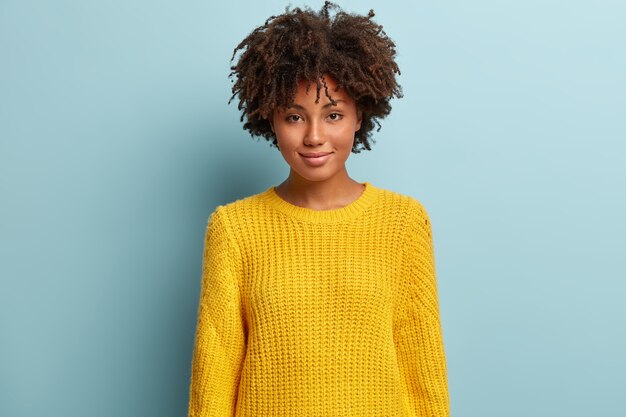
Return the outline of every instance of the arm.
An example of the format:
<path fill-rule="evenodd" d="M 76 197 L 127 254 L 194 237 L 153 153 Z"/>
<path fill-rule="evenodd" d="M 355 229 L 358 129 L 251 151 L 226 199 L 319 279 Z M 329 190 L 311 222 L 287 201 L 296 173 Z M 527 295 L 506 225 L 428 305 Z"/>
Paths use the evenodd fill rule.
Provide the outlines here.
<path fill-rule="evenodd" d="M 434 250 L 430 220 L 426 211 L 420 203 L 412 212 L 407 227 L 407 240 L 405 246 L 404 282 L 398 304 L 398 310 L 394 324 L 394 338 L 404 393 L 412 417 L 446 417 L 450 416 L 445 352 L 440 318 L 435 269 Z"/>
<path fill-rule="evenodd" d="M 229 234 L 224 214 L 219 206 L 210 217 L 206 231 L 203 254 L 201 290 L 193 354 L 188 413 L 189 417 L 233 417 L 235 408 L 240 374 L 246 350 L 246 331 L 242 313 L 238 281 L 242 272 L 241 257 L 236 244 Z"/>

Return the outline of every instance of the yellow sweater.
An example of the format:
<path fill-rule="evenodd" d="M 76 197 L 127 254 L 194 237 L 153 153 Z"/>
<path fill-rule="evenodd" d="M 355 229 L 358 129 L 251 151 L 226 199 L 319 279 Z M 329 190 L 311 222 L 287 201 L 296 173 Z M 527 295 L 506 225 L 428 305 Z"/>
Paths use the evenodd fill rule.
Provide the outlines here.
<path fill-rule="evenodd" d="M 340 209 L 315 210 L 294 205 L 279 197 L 273 186 L 260 193 L 217 207 L 208 220 L 203 254 L 201 291 L 190 381 L 189 417 L 439 417 L 450 416 L 445 355 L 440 321 L 431 226 L 426 210 L 417 199 L 363 182 L 365 190 L 357 200 Z"/>

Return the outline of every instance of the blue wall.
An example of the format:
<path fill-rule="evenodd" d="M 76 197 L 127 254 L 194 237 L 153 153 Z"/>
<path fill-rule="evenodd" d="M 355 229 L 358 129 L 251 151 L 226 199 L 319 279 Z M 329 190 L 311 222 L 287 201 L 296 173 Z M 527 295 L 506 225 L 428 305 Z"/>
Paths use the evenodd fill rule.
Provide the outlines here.
<path fill-rule="evenodd" d="M 284 11 L 285 1 L 209 1 L 52 1 L 3 0 L 0 9 L 0 416 L 185 416 L 206 219 L 216 205 L 260 191 L 285 179 L 289 169 L 278 152 L 242 130 L 235 102 L 230 105 L 229 59 L 236 44 L 267 17 Z M 351 156 L 348 167 L 351 177 L 416 197 L 428 208 L 433 227 L 453 415 L 460 417 L 624 416 L 623 392 L 626 385 L 625 277 L 626 147 L 626 5 L 617 1 L 400 1 L 342 2 L 344 9 L 365 14 L 371 7 L 397 45 L 405 97 L 393 102 L 394 110 L 376 136 L 374 151 Z"/>

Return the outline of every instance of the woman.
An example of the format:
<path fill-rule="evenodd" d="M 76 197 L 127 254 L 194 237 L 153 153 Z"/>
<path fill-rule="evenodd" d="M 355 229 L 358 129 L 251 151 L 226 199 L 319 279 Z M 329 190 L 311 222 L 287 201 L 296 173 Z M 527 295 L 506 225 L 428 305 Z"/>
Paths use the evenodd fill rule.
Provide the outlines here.
<path fill-rule="evenodd" d="M 265 137 L 278 149 L 291 169 L 287 180 L 260 193 L 217 207 L 208 220 L 203 257 L 202 285 L 193 358 L 189 406 L 189 417 L 278 416 L 450 416 L 445 357 L 437 293 L 431 225 L 426 210 L 417 199 L 350 178 L 344 165 L 349 155 L 369 148 L 374 123 L 390 113 L 390 98 L 403 96 L 394 76 L 400 72 L 395 61 L 395 45 L 371 17 L 329 11 L 337 6 L 327 1 L 319 12 L 297 8 L 271 18 L 245 38 L 234 51 L 243 51 L 232 71 L 237 79 L 233 86 L 233 97 L 238 96 L 244 127 L 253 135 Z"/>

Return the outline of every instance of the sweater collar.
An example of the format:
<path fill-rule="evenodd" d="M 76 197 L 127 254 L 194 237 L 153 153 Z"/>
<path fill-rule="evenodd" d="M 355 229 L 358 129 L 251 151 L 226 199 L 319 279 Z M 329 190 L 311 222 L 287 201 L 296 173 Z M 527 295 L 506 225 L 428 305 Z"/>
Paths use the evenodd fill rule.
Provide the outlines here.
<path fill-rule="evenodd" d="M 314 223 L 334 223 L 346 221 L 353 219 L 366 209 L 379 195 L 380 189 L 369 182 L 362 182 L 365 188 L 358 198 L 346 206 L 334 209 L 322 210 L 317 210 L 295 205 L 285 200 L 276 193 L 275 186 L 271 186 L 264 191 L 261 195 L 262 199 L 269 205 L 281 212 L 291 217 L 304 221 Z"/>

